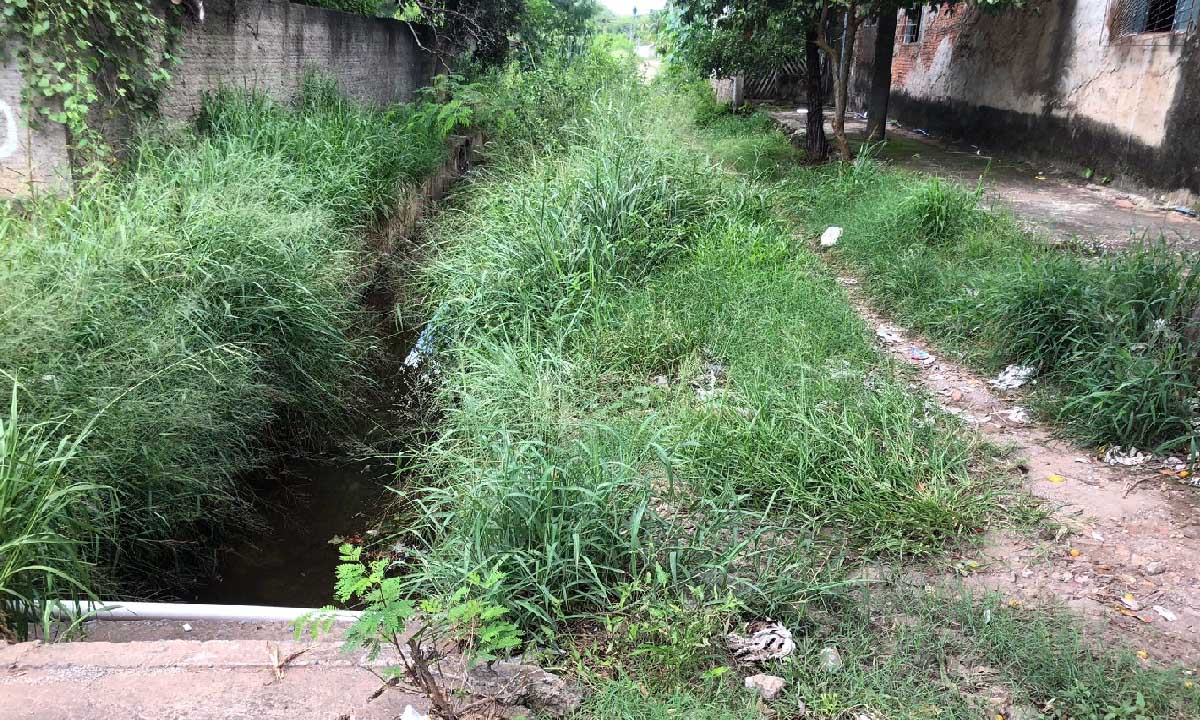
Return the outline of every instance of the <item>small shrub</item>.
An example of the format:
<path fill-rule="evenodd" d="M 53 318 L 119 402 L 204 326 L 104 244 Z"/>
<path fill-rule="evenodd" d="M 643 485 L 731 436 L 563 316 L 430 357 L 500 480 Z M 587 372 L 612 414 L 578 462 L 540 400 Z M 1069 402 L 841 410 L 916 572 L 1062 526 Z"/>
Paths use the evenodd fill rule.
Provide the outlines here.
<path fill-rule="evenodd" d="M 985 217 L 978 207 L 979 191 L 971 192 L 956 183 L 934 178 L 919 184 L 910 195 L 902 201 L 896 209 L 891 231 L 904 241 L 936 246 L 959 242 L 968 233 L 975 229 Z"/>

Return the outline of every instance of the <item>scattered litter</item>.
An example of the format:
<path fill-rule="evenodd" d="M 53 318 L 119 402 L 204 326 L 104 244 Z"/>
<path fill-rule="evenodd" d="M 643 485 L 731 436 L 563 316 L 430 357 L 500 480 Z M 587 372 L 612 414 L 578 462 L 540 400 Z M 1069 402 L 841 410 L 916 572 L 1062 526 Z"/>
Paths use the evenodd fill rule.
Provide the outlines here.
<path fill-rule="evenodd" d="M 930 132 L 924 129 L 920 128 L 912 128 L 911 131 L 925 136 L 929 136 Z"/>
<path fill-rule="evenodd" d="M 1185 206 L 1177 206 L 1172 208 L 1173 211 L 1193 218 L 1200 218 L 1200 213 L 1193 209 Z"/>
<path fill-rule="evenodd" d="M 1030 419 L 1026 410 L 1022 407 L 1016 406 L 1003 413 L 1010 422 L 1017 424 L 1026 424 L 1030 422 Z"/>
<path fill-rule="evenodd" d="M 836 245 L 841 236 L 843 231 L 841 227 L 833 226 L 829 226 L 822 234 L 820 240 L 820 247 L 831 247 Z"/>
<path fill-rule="evenodd" d="M 1128 451 L 1123 452 L 1121 446 L 1113 446 L 1106 451 L 1104 458 L 1105 463 L 1109 465 L 1134 466 L 1139 466 L 1152 459 L 1153 455 L 1138 451 L 1136 447 L 1130 447 Z"/>
<path fill-rule="evenodd" d="M 1088 464 L 1089 462 L 1090 461 L 1086 458 L 1082 457 L 1075 457 L 1074 462 L 1082 464 Z"/>
<path fill-rule="evenodd" d="M 858 285 L 860 281 L 856 278 L 850 277 L 838 277 L 838 282 L 844 285 L 851 286 Z"/>
<path fill-rule="evenodd" d="M 843 661 L 836 647 L 826 647 L 821 650 L 819 654 L 819 668 L 825 672 L 832 673 L 840 671 L 843 666 Z"/>
<path fill-rule="evenodd" d="M 923 366 L 928 367 L 936 362 L 936 358 L 920 348 L 914 347 L 910 347 L 910 359 L 918 362 Z"/>
<path fill-rule="evenodd" d="M 1036 373 L 1036 368 L 1031 366 L 1017 365 L 1013 364 L 1008 366 L 998 375 L 996 379 L 989 381 L 989 385 L 1002 390 L 1009 390 L 1018 388 L 1030 381 Z"/>
<path fill-rule="evenodd" d="M 1081 553 L 1077 548 L 1071 548 L 1068 553 L 1072 558 L 1076 558 L 1080 557 Z"/>
<path fill-rule="evenodd" d="M 726 636 L 726 644 L 736 659 L 749 662 L 760 662 L 768 660 L 780 659 L 789 655 L 794 651 L 795 647 L 791 632 L 782 624 L 773 621 L 751 623 L 749 629 L 751 634 L 747 636 L 731 633 Z"/>
<path fill-rule="evenodd" d="M 665 375 L 657 375 L 653 380 L 653 384 L 658 387 L 663 388 L 667 388 L 670 386 L 670 382 L 669 378 Z"/>
<path fill-rule="evenodd" d="M 1155 605 L 1151 607 L 1155 612 L 1169 622 L 1175 622 L 1177 619 L 1177 615 L 1169 609 L 1159 605 Z"/>
<path fill-rule="evenodd" d="M 785 680 L 781 677 L 764 674 L 758 674 L 744 678 L 744 687 L 747 689 L 756 690 L 762 699 L 769 701 L 776 699 L 782 692 L 785 685 Z"/>
<path fill-rule="evenodd" d="M 1136 612 L 1141 609 L 1140 603 L 1130 594 L 1126 594 L 1121 599 L 1122 605 L 1132 611 Z"/>
<path fill-rule="evenodd" d="M 434 352 L 434 340 L 436 332 L 433 325 L 429 324 L 422 331 L 414 347 L 406 357 L 404 361 L 405 366 L 411 368 L 418 368 L 424 361 L 433 356 Z"/>
<path fill-rule="evenodd" d="M 192 632 L 193 629 L 191 625 L 187 623 L 182 624 L 182 629 L 184 633 Z"/>
<path fill-rule="evenodd" d="M 1047 477 L 1048 482 L 1055 484 L 1059 484 L 1063 483 L 1067 479 L 1063 476 L 1058 474 L 1052 474 Z"/>
<path fill-rule="evenodd" d="M 903 341 L 903 337 L 894 327 L 887 325 L 881 325 L 876 330 L 876 336 L 886 344 L 895 344 Z"/>
<path fill-rule="evenodd" d="M 412 705 L 406 705 L 404 710 L 399 720 L 430 720 L 430 716 L 422 713 L 414 709 Z"/>
<path fill-rule="evenodd" d="M 1141 660 L 1148 660 L 1149 656 L 1148 652 L 1144 650 L 1138 650 L 1135 655 Z"/>
<path fill-rule="evenodd" d="M 1090 534 L 1092 538 L 1100 542 L 1104 542 L 1104 537 L 1101 533 L 1093 530 Z"/>

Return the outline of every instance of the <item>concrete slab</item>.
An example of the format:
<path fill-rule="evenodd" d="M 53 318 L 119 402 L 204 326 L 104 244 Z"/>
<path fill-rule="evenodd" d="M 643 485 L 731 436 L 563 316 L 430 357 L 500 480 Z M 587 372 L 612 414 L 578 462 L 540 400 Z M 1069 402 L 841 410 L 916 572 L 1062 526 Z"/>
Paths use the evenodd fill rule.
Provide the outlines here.
<path fill-rule="evenodd" d="M 345 655 L 337 642 L 298 643 L 249 640 L 43 644 L 29 643 L 0 648 L 0 716 L 8 720 L 262 720 L 342 719 L 381 720 L 399 717 L 408 703 L 424 712 L 428 703 L 423 696 L 392 688 L 373 701 L 367 700 L 381 685 L 369 668 L 387 664 L 387 657 L 368 663 L 361 654 Z M 276 673 L 278 659 L 302 652 Z"/>

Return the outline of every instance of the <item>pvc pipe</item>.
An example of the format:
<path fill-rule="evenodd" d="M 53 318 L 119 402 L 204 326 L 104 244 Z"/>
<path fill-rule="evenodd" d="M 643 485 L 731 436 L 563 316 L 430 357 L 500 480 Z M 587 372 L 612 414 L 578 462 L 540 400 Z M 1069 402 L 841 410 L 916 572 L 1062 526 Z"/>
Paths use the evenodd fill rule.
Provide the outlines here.
<path fill-rule="evenodd" d="M 242 605 L 198 604 L 111 601 L 107 602 L 69 604 L 59 603 L 54 612 L 56 618 L 71 620 L 85 614 L 93 619 L 120 621 L 157 620 L 214 620 L 260 622 L 292 622 L 307 614 L 319 614 L 323 617 L 332 616 L 336 622 L 354 622 L 362 615 L 361 611 L 336 610 L 326 614 L 319 609 Z"/>

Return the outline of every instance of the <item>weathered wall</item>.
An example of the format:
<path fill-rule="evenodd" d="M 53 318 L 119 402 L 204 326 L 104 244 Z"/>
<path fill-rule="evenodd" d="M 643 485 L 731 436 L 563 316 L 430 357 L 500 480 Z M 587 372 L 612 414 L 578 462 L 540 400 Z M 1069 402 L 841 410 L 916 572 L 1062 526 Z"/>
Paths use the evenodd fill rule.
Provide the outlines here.
<path fill-rule="evenodd" d="M 185 120 L 196 114 L 205 93 L 220 87 L 253 88 L 283 101 L 293 97 L 310 67 L 333 77 L 343 92 L 360 101 L 381 104 L 410 100 L 417 89 L 427 84 L 433 72 L 433 59 L 420 48 L 409 25 L 395 21 L 349 14 L 278 0 L 206 0 L 206 20 L 200 24 L 190 17 L 181 18 L 183 33 L 175 52 L 183 60 L 172 71 L 173 83 L 160 101 L 159 112 L 168 119 Z M 18 67 L 11 62 L 0 65 L 0 197 L 24 195 L 49 187 L 64 187 L 69 176 L 66 132 L 49 122 L 32 130 L 20 101 L 23 80 Z M 108 137 L 119 142 L 128 138 L 128 117 L 118 111 L 110 116 L 101 112 L 96 116 Z"/>
<path fill-rule="evenodd" d="M 360 101 L 382 104 L 409 100 L 417 89 L 427 84 L 432 73 L 431 57 L 417 46 L 410 26 L 396 21 L 360 16 L 277 0 L 206 0 L 206 19 L 201 25 L 188 18 L 179 51 L 183 63 L 174 71 L 175 83 L 159 107 L 166 118 L 188 119 L 198 110 L 203 94 L 219 86 L 259 89 L 278 99 L 291 99 L 309 68 L 317 68 L 336 79 L 341 91 Z"/>
<path fill-rule="evenodd" d="M 22 95 L 23 80 L 14 58 L 0 58 L 0 198 L 26 195 L 36 191 L 62 188 L 69 184 L 69 172 L 66 133 L 62 127 L 51 123 L 30 123 L 20 99 Z"/>
<path fill-rule="evenodd" d="M 916 125 L 990 145 L 1014 148 L 1023 152 L 1067 159 L 1107 173 L 1125 173 L 1152 185 L 1200 191 L 1200 116 L 1195 105 L 1200 88 L 1200 41 L 1195 33 L 1112 37 L 1107 0 L 1062 0 L 1035 4 L 1027 10 L 991 15 L 966 7 L 926 15 L 920 43 L 906 44 L 898 37 L 893 68 L 892 115 L 905 124 Z M 855 96 L 858 104 L 865 102 L 866 64 L 856 66 Z M 874 40 L 869 31 L 859 40 L 863 49 Z"/>

